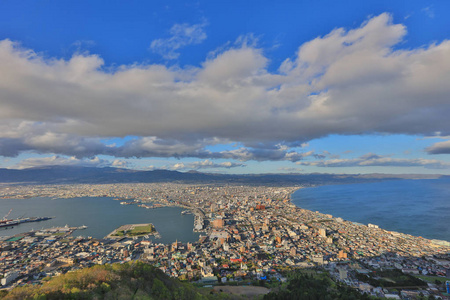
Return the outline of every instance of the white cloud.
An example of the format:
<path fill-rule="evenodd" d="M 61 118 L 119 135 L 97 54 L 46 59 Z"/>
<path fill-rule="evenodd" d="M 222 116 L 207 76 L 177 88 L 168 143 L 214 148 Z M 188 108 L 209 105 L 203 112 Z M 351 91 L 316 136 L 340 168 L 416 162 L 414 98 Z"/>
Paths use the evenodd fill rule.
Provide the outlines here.
<path fill-rule="evenodd" d="M 160 167 L 159 169 L 178 170 L 192 170 L 209 169 L 213 169 L 226 168 L 227 169 L 246 166 L 245 164 L 241 163 L 230 162 L 214 163 L 213 161 L 206 159 L 208 160 L 199 161 L 188 163 L 184 163 L 182 162 L 167 166 Z M 157 169 L 153 166 L 151 166 L 152 169 Z"/>
<path fill-rule="evenodd" d="M 423 7 L 422 12 L 427 16 L 432 19 L 435 17 L 435 13 L 433 7 L 431 6 L 429 6 L 424 8 Z"/>
<path fill-rule="evenodd" d="M 166 59 L 170 60 L 178 58 L 180 54 L 177 50 L 189 45 L 199 44 L 200 43 L 207 38 L 204 28 L 208 23 L 204 22 L 203 23 L 191 25 L 186 23 L 180 24 L 175 24 L 170 30 L 171 37 L 163 39 L 159 39 L 153 40 L 150 46 L 150 49 L 164 57 Z"/>
<path fill-rule="evenodd" d="M 434 144 L 431 146 L 426 148 L 425 151 L 429 154 L 450 154 L 450 140 L 446 141 L 440 142 Z"/>
<path fill-rule="evenodd" d="M 368 20 L 359 27 L 349 30 L 338 28 L 326 35 L 300 45 L 296 57 L 283 63 L 279 72 L 268 71 L 269 58 L 252 42 L 245 42 L 209 57 L 197 68 L 171 68 L 159 64 L 121 66 L 105 71 L 103 59 L 97 55 L 76 54 L 70 59 L 48 59 L 9 40 L 0 40 L 0 156 L 15 156 L 22 152 L 52 153 L 79 157 L 91 157 L 102 154 L 118 157 L 196 157 L 200 159 L 271 160 L 301 161 L 306 155 L 293 149 L 311 140 L 332 134 L 349 135 L 371 133 L 431 135 L 439 131 L 445 136 L 450 134 L 450 104 L 448 97 L 450 90 L 450 42 L 446 41 L 408 50 L 395 48 L 407 34 L 405 26 L 393 23 L 390 15 L 382 14 Z M 206 36 L 203 31 L 204 25 L 184 25 L 176 25 L 171 32 L 172 37 L 159 43 L 175 54 L 181 47 L 202 41 Z M 207 146 L 219 143 L 239 143 L 240 148 L 224 151 L 209 151 Z M 114 145 L 106 146 L 101 140 L 128 136 L 137 137 L 121 146 Z"/>
<path fill-rule="evenodd" d="M 50 166 L 72 166 L 95 167 L 107 167 L 111 166 L 118 167 L 126 167 L 127 163 L 123 161 L 117 160 L 111 162 L 107 160 L 101 159 L 97 157 L 90 159 L 78 159 L 74 157 L 50 156 L 52 157 L 44 157 L 28 158 L 23 160 L 19 163 L 9 168 L 16 169 L 22 169 L 35 167 Z"/>
<path fill-rule="evenodd" d="M 402 167 L 423 167 L 431 169 L 450 169 L 450 163 L 442 161 L 431 159 L 424 159 L 420 158 L 416 159 L 404 159 L 394 158 L 386 156 L 381 156 L 371 153 L 369 153 L 358 158 L 350 159 L 334 159 L 315 161 L 305 161 L 297 162 L 296 164 L 305 166 L 328 167 L 356 167 L 379 166 Z"/>

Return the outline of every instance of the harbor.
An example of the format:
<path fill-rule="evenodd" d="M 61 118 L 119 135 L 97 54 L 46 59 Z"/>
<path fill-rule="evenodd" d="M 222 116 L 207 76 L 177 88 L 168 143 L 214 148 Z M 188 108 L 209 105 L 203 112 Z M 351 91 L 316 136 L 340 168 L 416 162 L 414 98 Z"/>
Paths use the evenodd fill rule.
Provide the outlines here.
<path fill-rule="evenodd" d="M 56 216 L 44 222 L 23 223 L 18 226 L 8 227 L 4 230 L 0 230 L 0 236 L 13 236 L 20 233 L 39 230 L 43 228 L 63 227 L 67 224 L 72 227 L 89 226 L 83 230 L 79 228 L 74 232 L 75 236 L 91 237 L 102 239 L 115 229 L 124 224 L 153 223 L 162 238 L 156 239 L 162 243 L 170 243 L 176 241 L 193 242 L 198 240 L 199 233 L 193 232 L 194 216 L 189 214 L 181 215 L 181 211 L 188 209 L 186 208 L 172 207 L 153 202 L 139 203 L 152 208 L 140 207 L 136 205 L 121 205 L 119 200 L 114 201 L 114 199 L 123 197 L 98 197 L 58 198 L 52 195 L 48 197 L 33 197 L 26 199 L 2 199 L 3 207 L 8 209 L 4 213 L 0 212 L 0 219 L 10 208 L 14 208 L 9 219 L 16 219 L 25 213 L 29 216 Z M 144 197 L 128 197 L 127 201 Z M 157 237 L 151 236 L 152 240 Z"/>
<path fill-rule="evenodd" d="M 9 216 L 12 211 L 12 208 L 4 217 L 0 222 L 0 228 L 11 228 L 18 225 L 25 223 L 27 223 L 45 221 L 52 219 L 54 217 L 25 217 L 27 218 L 22 217 L 13 219 L 8 219 Z"/>

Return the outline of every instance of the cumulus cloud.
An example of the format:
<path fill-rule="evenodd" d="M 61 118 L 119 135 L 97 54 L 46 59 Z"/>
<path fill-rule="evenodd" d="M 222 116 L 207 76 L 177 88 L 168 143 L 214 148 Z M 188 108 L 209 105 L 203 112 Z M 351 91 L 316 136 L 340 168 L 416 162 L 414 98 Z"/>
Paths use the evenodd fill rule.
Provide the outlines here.
<path fill-rule="evenodd" d="M 426 148 L 425 151 L 429 154 L 450 154 L 450 140 L 446 141 L 440 142 L 434 144 L 431 146 Z"/>
<path fill-rule="evenodd" d="M 297 162 L 298 165 L 308 166 L 327 167 L 359 167 L 376 166 L 405 167 L 423 167 L 431 169 L 450 169 L 450 163 L 432 159 L 424 159 L 420 158 L 416 159 L 404 159 L 394 158 L 386 156 L 382 156 L 370 153 L 357 158 L 349 159 L 333 159 L 317 161 L 305 161 Z"/>
<path fill-rule="evenodd" d="M 180 53 L 176 51 L 186 46 L 194 44 L 198 44 L 207 38 L 204 28 L 208 23 L 204 22 L 203 23 L 191 25 L 186 23 L 180 24 L 175 24 L 170 30 L 171 37 L 163 39 L 159 39 L 153 40 L 150 46 L 151 50 L 159 54 L 164 58 L 170 60 L 179 58 Z"/>
<path fill-rule="evenodd" d="M 209 56 L 200 66 L 183 68 L 154 64 L 137 64 L 106 68 L 101 56 L 77 52 L 71 59 L 46 58 L 9 40 L 0 40 L 0 156 L 14 156 L 25 151 L 50 153 L 89 158 L 102 154 L 118 157 L 196 157 L 200 159 L 271 160 L 301 161 L 306 155 L 293 149 L 311 140 L 333 134 L 349 135 L 371 133 L 430 135 L 438 131 L 445 135 L 450 135 L 450 103 L 447 98 L 450 92 L 450 40 L 413 49 L 401 49 L 397 47 L 406 35 L 405 25 L 393 24 L 390 14 L 382 14 L 369 19 L 359 27 L 350 30 L 338 28 L 325 35 L 300 45 L 295 57 L 284 61 L 275 73 L 268 70 L 269 59 L 255 43 L 244 42 Z M 205 40 L 204 24 L 194 25 L 181 24 L 173 27 L 169 38 L 156 42 L 154 47 L 174 58 L 182 47 Z M 225 151 L 209 151 L 207 146 L 219 143 L 239 143 L 242 147 Z M 106 146 L 103 141 L 108 138 L 137 137 L 121 146 Z"/>
<path fill-rule="evenodd" d="M 308 156 L 313 155 L 313 151 L 302 153 L 294 151 L 290 151 L 282 147 L 272 148 L 246 148 L 242 147 L 237 149 L 218 152 L 213 153 L 209 154 L 215 158 L 219 158 L 232 159 L 243 161 L 253 160 L 258 161 L 265 161 L 269 160 L 274 161 L 280 161 L 284 160 L 289 161 L 296 162 Z"/>
<path fill-rule="evenodd" d="M 188 163 L 184 163 L 182 162 L 170 165 L 157 168 L 155 166 L 151 166 L 148 168 L 152 170 L 157 169 L 180 170 L 189 170 L 212 169 L 225 168 L 227 169 L 246 166 L 245 164 L 241 163 L 230 162 L 214 163 L 213 161 L 206 159 L 208 160 L 199 161 Z"/>

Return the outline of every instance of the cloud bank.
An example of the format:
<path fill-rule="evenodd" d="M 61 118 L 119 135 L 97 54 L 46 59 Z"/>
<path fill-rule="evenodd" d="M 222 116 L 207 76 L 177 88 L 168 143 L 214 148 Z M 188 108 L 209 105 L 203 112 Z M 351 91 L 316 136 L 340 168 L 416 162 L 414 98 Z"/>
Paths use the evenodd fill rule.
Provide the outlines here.
<path fill-rule="evenodd" d="M 416 159 L 405 159 L 393 158 L 386 156 L 380 156 L 375 154 L 369 153 L 369 154 L 362 156 L 358 158 L 350 159 L 333 159 L 308 162 L 305 161 L 297 162 L 298 165 L 306 166 L 329 167 L 363 167 L 372 166 L 383 167 L 387 166 L 392 167 L 424 167 L 430 169 L 446 169 L 450 167 L 450 163 L 437 160 L 433 159 L 424 159 L 420 158 Z"/>
<path fill-rule="evenodd" d="M 240 163 L 229 162 L 217 163 L 212 162 L 214 161 L 209 160 L 205 160 L 203 161 L 198 161 L 190 163 L 184 163 L 182 162 L 178 163 L 168 166 L 162 167 L 162 169 L 177 170 L 190 170 L 211 169 L 224 169 L 222 168 L 229 169 L 239 167 L 243 167 L 247 165 Z"/>
<path fill-rule="evenodd" d="M 119 66 L 113 69 L 106 67 L 101 57 L 94 54 L 76 54 L 70 59 L 47 58 L 10 40 L 0 40 L 0 156 L 15 156 L 24 151 L 73 156 L 79 159 L 103 154 L 119 157 L 195 157 L 200 159 L 269 160 L 300 161 L 310 154 L 293 149 L 310 140 L 333 134 L 354 135 L 372 133 L 429 135 L 450 128 L 450 100 L 450 40 L 413 49 L 398 49 L 406 34 L 405 25 L 393 24 L 390 14 L 382 14 L 368 20 L 359 27 L 349 30 L 338 28 L 325 35 L 300 45 L 295 56 L 284 61 L 275 73 L 268 70 L 269 59 L 255 43 L 244 43 L 217 53 L 207 59 L 198 67 L 173 67 L 157 64 Z M 153 41 L 151 48 L 164 54 L 169 59 L 176 58 L 183 46 L 200 42 L 206 38 L 202 25 L 183 24 L 172 27 L 170 38 Z M 225 151 L 210 151 L 208 145 L 239 143 L 237 148 Z M 106 145 L 105 139 L 135 137 L 121 145 Z M 431 147 L 428 153 L 439 153 Z"/>
<path fill-rule="evenodd" d="M 72 166 L 95 167 L 107 167 L 124 168 L 129 166 L 129 164 L 122 160 L 117 160 L 111 161 L 103 159 L 100 159 L 96 157 L 91 159 L 78 159 L 75 157 L 71 157 L 51 156 L 53 157 L 29 158 L 25 159 L 11 168 L 16 169 L 21 169 L 37 167 L 46 166 L 58 166 L 62 165 L 67 166 Z"/>

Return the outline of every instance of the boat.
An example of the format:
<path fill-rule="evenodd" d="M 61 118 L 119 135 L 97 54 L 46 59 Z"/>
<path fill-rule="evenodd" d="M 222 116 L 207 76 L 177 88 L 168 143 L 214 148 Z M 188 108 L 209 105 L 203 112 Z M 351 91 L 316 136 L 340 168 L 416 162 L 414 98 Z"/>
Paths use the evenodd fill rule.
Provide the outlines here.
<path fill-rule="evenodd" d="M 3 227 L 3 228 L 7 227 L 11 227 L 15 225 L 17 225 L 20 223 L 17 221 L 12 220 L 10 221 L 0 223 L 0 228 Z"/>
<path fill-rule="evenodd" d="M 30 217 L 32 218 L 26 217 L 28 218 L 21 218 L 4 220 L 0 221 L 0 227 L 8 227 L 21 224 L 23 223 L 36 222 L 49 220 L 53 218 L 54 217 Z"/>
<path fill-rule="evenodd" d="M 145 204 L 141 204 L 137 206 L 144 208 L 149 209 L 151 209 L 155 207 L 151 206 Z"/>

